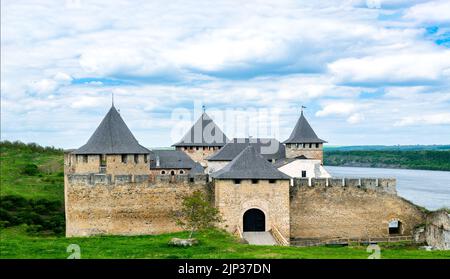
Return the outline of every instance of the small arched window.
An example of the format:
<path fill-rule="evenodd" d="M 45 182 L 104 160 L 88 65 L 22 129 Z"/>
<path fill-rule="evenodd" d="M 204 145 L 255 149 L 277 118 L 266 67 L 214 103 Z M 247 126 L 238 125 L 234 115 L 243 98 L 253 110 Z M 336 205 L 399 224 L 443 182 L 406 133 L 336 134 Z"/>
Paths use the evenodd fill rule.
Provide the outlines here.
<path fill-rule="evenodd" d="M 166 173 L 165 169 L 164 171 L 163 169 L 161 172 L 162 175 L 165 175 Z"/>
<path fill-rule="evenodd" d="M 180 174 L 184 174 L 184 170 L 180 170 L 179 173 Z"/>

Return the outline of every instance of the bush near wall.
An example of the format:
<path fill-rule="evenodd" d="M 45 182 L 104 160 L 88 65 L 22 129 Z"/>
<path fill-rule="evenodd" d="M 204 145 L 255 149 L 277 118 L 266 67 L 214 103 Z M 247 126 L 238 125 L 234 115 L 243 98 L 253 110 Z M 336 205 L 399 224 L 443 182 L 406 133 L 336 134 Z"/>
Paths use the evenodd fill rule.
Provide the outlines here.
<path fill-rule="evenodd" d="M 0 227 L 7 227 L 16 226 L 24 224 L 28 225 L 27 232 L 33 234 L 37 233 L 42 234 L 59 235 L 63 233 L 65 229 L 65 220 L 63 204 L 59 201 L 52 201 L 45 199 L 27 199 L 19 196 L 9 195 L 0 197 Z"/>

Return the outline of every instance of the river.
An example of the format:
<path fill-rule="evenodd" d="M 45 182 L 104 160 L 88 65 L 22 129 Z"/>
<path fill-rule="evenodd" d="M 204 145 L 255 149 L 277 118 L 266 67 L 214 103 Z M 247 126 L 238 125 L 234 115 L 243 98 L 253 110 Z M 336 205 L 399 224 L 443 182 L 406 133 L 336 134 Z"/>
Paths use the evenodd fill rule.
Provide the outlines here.
<path fill-rule="evenodd" d="M 397 179 L 397 189 L 398 195 L 403 197 L 416 204 L 424 207 L 430 210 L 435 210 L 444 207 L 450 207 L 450 171 L 436 171 L 420 170 L 398 169 L 376 168 L 344 167 L 326 166 L 325 167 L 332 176 L 341 177 L 393 177 Z"/>

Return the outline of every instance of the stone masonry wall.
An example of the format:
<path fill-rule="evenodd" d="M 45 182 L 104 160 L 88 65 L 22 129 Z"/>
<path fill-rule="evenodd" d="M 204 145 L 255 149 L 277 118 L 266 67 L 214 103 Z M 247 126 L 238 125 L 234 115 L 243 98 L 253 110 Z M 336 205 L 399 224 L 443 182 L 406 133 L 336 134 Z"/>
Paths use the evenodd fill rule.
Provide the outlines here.
<path fill-rule="evenodd" d="M 443 250 L 450 250 L 450 215 L 445 210 L 441 210 L 432 213 L 427 216 L 426 221 L 425 236 L 427 244 L 431 246 L 436 249 Z"/>
<path fill-rule="evenodd" d="M 243 227 L 243 215 L 248 209 L 257 208 L 263 211 L 266 217 L 266 231 L 276 226 L 286 238 L 383 237 L 388 236 L 388 225 L 390 221 L 397 220 L 401 222 L 401 235 L 411 235 L 414 227 L 425 222 L 425 216 L 417 206 L 397 196 L 395 188 L 395 179 L 383 178 L 345 178 L 293 179 L 293 186 L 289 186 L 289 180 L 284 180 L 271 183 L 266 180 L 259 180 L 257 184 L 252 184 L 250 180 L 242 180 L 240 184 L 234 184 L 234 180 L 218 180 L 208 183 L 208 175 L 194 175 L 192 180 L 189 175 L 175 175 L 175 180 L 169 175 L 156 175 L 152 180 L 149 174 L 73 174 L 65 172 L 65 196 L 66 230 L 67 236 L 85 236 L 99 234 L 135 235 L 144 234 L 157 234 L 181 230 L 173 220 L 174 211 L 179 210 L 183 197 L 198 189 L 209 194 L 211 200 L 219 209 L 226 221 L 220 226 L 233 233 L 237 226 Z"/>
<path fill-rule="evenodd" d="M 308 180 L 296 179 L 290 193 L 290 226 L 292 238 L 332 238 L 339 237 L 352 238 L 385 237 L 389 236 L 388 223 L 393 220 L 399 220 L 401 224 L 401 235 L 411 235 L 414 227 L 425 222 L 425 215 L 418 207 L 406 200 L 397 196 L 390 186 L 383 186 L 361 187 L 359 178 L 355 180 L 329 179 L 327 187 L 325 179 L 312 180 L 312 186 L 308 186 Z M 384 180 L 379 179 L 381 185 L 389 184 L 389 179 Z M 372 185 L 369 183 L 364 181 L 364 185 Z"/>
<path fill-rule="evenodd" d="M 286 147 L 286 157 L 289 158 L 294 158 L 303 155 L 308 158 L 311 159 L 315 159 L 320 160 L 323 165 L 323 149 L 321 148 L 304 148 Z"/>
<path fill-rule="evenodd" d="M 240 225 L 241 231 L 243 228 L 243 215 L 248 209 L 255 208 L 262 210 L 266 218 L 266 231 L 271 229 L 273 224 L 276 226 L 283 236 L 289 239 L 289 180 L 277 180 L 275 184 L 271 184 L 266 180 L 259 180 L 257 184 L 252 184 L 250 180 L 242 180 L 240 184 L 234 184 L 233 180 L 215 180 L 215 203 L 225 220 L 222 225 L 224 229 L 232 233 L 236 230 L 236 226 Z"/>
<path fill-rule="evenodd" d="M 134 155 L 127 155 L 127 163 L 122 163 L 121 159 L 121 155 L 107 155 L 107 173 L 115 175 L 134 174 L 149 174 L 149 163 L 144 163 L 144 155 L 140 154 L 138 157 L 138 163 L 134 163 Z"/>
<path fill-rule="evenodd" d="M 149 182 L 148 175 L 126 175 L 116 176 L 114 181 L 112 175 L 97 174 L 93 175 L 65 175 L 66 236 L 86 236 L 100 234 L 133 235 L 148 234 L 157 234 L 177 231 L 181 230 L 173 220 L 174 211 L 179 210 L 183 197 L 198 189 L 211 195 L 211 189 L 206 181 L 207 177 L 203 175 L 196 175 L 193 182 L 189 182 L 187 175 L 177 177 L 176 182 L 171 183 L 168 176 L 157 176 L 154 182 Z"/>
<path fill-rule="evenodd" d="M 207 162 L 206 158 L 219 150 L 219 147 L 215 147 L 207 148 L 199 147 L 198 151 L 194 146 L 192 150 L 187 147 L 178 147 L 177 149 L 182 151 L 186 153 L 191 159 L 202 164 L 203 166 L 207 166 Z"/>
<path fill-rule="evenodd" d="M 106 173 L 114 175 L 137 174 L 149 174 L 149 164 L 145 163 L 143 154 L 138 154 L 138 163 L 134 163 L 134 155 L 130 154 L 132 155 L 127 155 L 127 163 L 122 163 L 122 159 L 121 155 L 106 155 Z M 98 173 L 100 169 L 100 155 L 87 155 L 87 162 L 83 162 L 83 155 L 76 155 L 70 154 L 65 157 L 65 173 L 72 173 L 84 174 L 93 173 Z"/>

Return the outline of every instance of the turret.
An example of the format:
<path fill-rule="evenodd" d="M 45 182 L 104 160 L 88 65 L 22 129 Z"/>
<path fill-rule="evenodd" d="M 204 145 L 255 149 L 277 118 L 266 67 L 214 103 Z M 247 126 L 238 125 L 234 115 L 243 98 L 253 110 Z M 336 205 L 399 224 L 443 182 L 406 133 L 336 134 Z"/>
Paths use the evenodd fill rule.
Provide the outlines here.
<path fill-rule="evenodd" d="M 321 160 L 323 165 L 323 143 L 327 142 L 319 138 L 318 138 L 316 134 L 304 116 L 302 109 L 301 115 L 296 124 L 289 138 L 283 142 L 286 146 L 286 158 L 295 158 L 303 155 L 304 156 L 309 159 L 316 159 Z"/>
<path fill-rule="evenodd" d="M 109 111 L 86 144 L 71 152 L 65 156 L 65 166 L 68 173 L 86 174 L 97 173 L 104 173 L 114 175 L 141 175 L 149 173 L 149 156 L 150 150 L 140 145 L 123 120 L 113 104 Z"/>
<path fill-rule="evenodd" d="M 222 131 L 204 111 L 201 116 L 180 141 L 172 145 L 178 150 L 184 151 L 185 153 L 195 161 L 206 165 L 206 157 L 207 157 L 221 148 L 228 142 L 228 139 Z"/>

